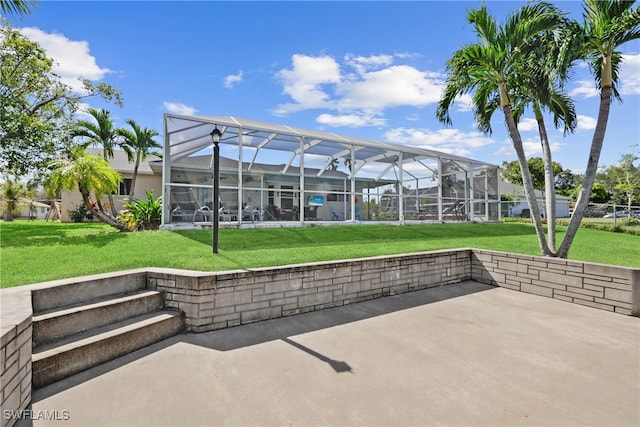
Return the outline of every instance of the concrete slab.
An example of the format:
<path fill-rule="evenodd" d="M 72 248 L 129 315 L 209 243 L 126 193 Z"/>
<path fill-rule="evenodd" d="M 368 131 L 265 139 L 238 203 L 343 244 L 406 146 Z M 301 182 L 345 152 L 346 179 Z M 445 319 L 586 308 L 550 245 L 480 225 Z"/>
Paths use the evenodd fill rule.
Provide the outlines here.
<path fill-rule="evenodd" d="M 640 319 L 471 282 L 464 283 L 203 334 L 183 334 L 34 392 L 32 409 L 33 426 L 137 426 L 395 426 L 399 425 L 440 426 L 640 426 Z"/>

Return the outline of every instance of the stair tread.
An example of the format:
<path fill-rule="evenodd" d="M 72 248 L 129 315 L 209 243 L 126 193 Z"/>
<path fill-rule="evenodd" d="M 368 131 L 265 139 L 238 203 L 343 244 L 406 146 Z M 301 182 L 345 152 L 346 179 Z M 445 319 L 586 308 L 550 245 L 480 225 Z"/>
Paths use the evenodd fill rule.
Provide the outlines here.
<path fill-rule="evenodd" d="M 33 350 L 32 359 L 35 362 L 60 353 L 78 348 L 124 333 L 176 317 L 183 316 L 182 312 L 176 310 L 164 309 L 131 318 L 105 326 L 84 331 L 57 341 L 37 347 Z"/>
<path fill-rule="evenodd" d="M 36 313 L 32 316 L 32 320 L 34 323 L 40 321 L 81 311 L 104 306 L 112 305 L 123 302 L 154 295 L 160 294 L 161 292 L 153 290 L 141 290 L 141 291 L 98 298 L 66 306 L 54 308 Z"/>

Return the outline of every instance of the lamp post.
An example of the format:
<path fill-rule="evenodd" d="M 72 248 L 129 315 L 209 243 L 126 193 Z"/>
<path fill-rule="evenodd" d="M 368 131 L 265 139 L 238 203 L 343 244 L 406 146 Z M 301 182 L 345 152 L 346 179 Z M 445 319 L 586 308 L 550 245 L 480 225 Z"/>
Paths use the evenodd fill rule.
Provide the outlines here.
<path fill-rule="evenodd" d="M 210 135 L 214 144 L 213 151 L 214 162 L 213 167 L 213 202 L 212 234 L 213 232 L 212 241 L 213 253 L 218 253 L 218 241 L 219 219 L 219 164 L 219 144 L 222 134 L 215 124 L 214 128 Z"/>

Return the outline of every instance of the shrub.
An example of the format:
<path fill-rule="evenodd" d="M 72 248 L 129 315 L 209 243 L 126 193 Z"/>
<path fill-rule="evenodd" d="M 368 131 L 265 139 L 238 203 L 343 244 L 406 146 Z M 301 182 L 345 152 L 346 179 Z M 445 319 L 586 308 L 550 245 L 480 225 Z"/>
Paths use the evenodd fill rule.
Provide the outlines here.
<path fill-rule="evenodd" d="M 125 208 L 119 216 L 119 220 L 128 227 L 131 231 L 144 230 L 154 230 L 158 229 L 161 223 L 162 207 L 162 198 L 153 199 L 153 191 L 146 191 L 146 200 L 137 200 L 125 204 Z"/>
<path fill-rule="evenodd" d="M 73 210 L 69 210 L 67 211 L 70 218 L 72 222 L 79 223 L 84 221 L 89 218 L 88 217 L 86 209 L 84 205 L 76 205 L 76 206 Z"/>

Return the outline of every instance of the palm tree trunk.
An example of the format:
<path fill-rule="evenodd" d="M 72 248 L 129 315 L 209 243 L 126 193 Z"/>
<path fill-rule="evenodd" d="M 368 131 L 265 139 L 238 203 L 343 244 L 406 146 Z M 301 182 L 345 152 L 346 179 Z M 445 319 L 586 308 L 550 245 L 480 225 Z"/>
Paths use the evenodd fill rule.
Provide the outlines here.
<path fill-rule="evenodd" d="M 556 247 L 555 228 L 556 218 L 555 207 L 556 203 L 555 190 L 555 183 L 553 171 L 553 166 L 551 152 L 545 124 L 539 105 L 535 102 L 534 108 L 539 131 L 542 149 L 545 180 L 545 197 L 547 225 L 547 240 L 550 251 L 555 253 Z"/>
<path fill-rule="evenodd" d="M 595 179 L 600 155 L 602 148 L 610 111 L 612 89 L 609 85 L 601 88 L 601 95 L 600 104 L 597 122 L 593 137 L 587 165 L 581 190 L 578 197 L 575 208 L 564 237 L 558 250 L 556 255 L 561 258 L 567 258 L 569 249 L 581 222 L 583 218 L 584 212 L 589 203 L 593 184 Z"/>
<path fill-rule="evenodd" d="M 131 187 L 129 191 L 129 195 L 128 199 L 129 203 L 132 203 L 134 198 L 134 194 L 136 181 L 140 162 L 140 156 L 138 152 L 136 155 L 136 161 L 134 167 L 133 175 L 132 178 Z"/>
<path fill-rule="evenodd" d="M 95 217 L 113 227 L 121 231 L 129 231 L 125 225 L 103 213 L 96 209 L 92 204 L 90 200 L 89 193 L 81 190 L 82 197 L 85 208 Z"/>
<path fill-rule="evenodd" d="M 546 256 L 552 255 L 545 236 L 537 200 L 535 196 L 531 175 L 528 166 L 521 138 L 514 119 L 509 104 L 502 106 L 510 136 L 513 142 L 521 169 L 521 171 L 526 198 L 528 202 L 542 254 Z"/>

